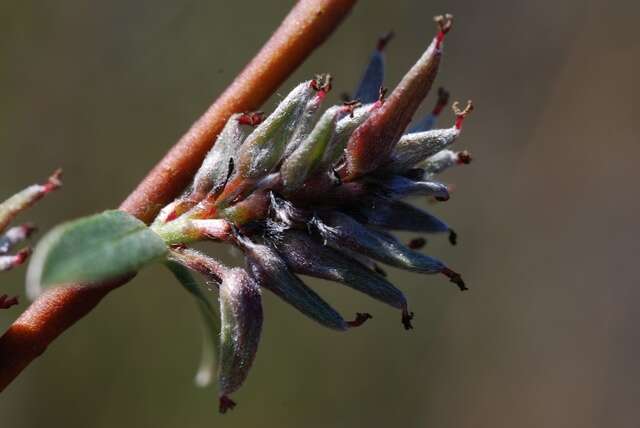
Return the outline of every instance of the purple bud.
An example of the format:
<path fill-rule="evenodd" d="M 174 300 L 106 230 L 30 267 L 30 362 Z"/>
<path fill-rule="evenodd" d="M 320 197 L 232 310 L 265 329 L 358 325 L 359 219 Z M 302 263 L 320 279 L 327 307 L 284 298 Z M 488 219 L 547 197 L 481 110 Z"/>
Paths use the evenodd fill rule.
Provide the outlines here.
<path fill-rule="evenodd" d="M 449 232 L 448 225 L 430 214 L 418 208 L 404 202 L 384 197 L 377 196 L 373 196 L 361 201 L 353 207 L 352 211 L 368 225 L 380 227 L 387 229 L 430 233 Z"/>
<path fill-rule="evenodd" d="M 246 378 L 256 355 L 262 329 L 263 315 L 260 288 L 245 270 L 238 268 L 228 269 L 223 275 L 219 294 L 221 319 L 220 346 L 219 384 L 220 403 L 221 412 L 226 411 L 225 399 L 239 388 Z"/>
<path fill-rule="evenodd" d="M 380 89 L 383 85 L 385 64 L 384 55 L 384 49 L 393 36 L 393 33 L 390 32 L 379 38 L 375 51 L 371 55 L 370 60 L 364 72 L 358 87 L 354 96 L 355 99 L 363 103 L 370 103 L 374 102 L 378 99 Z"/>
<path fill-rule="evenodd" d="M 406 307 L 406 300 L 403 293 L 382 277 L 350 257 L 328 246 L 323 245 L 304 232 L 293 230 L 287 230 L 277 242 L 276 246 L 278 251 L 289 267 L 296 273 L 325 279 L 342 283 L 371 297 L 397 308 L 401 309 Z"/>
<path fill-rule="evenodd" d="M 321 213 L 321 221 L 316 220 L 315 225 L 322 237 L 335 246 L 344 246 L 386 264 L 414 271 L 425 273 L 439 273 L 446 267 L 443 263 L 433 258 L 411 250 L 402 244 L 395 238 L 385 233 L 368 228 L 347 215 L 337 212 Z"/>
<path fill-rule="evenodd" d="M 289 270 L 284 260 L 270 247 L 252 242 L 247 238 L 239 236 L 237 241 L 246 254 L 248 268 L 261 287 L 266 288 L 310 318 L 329 328 L 341 331 L 348 329 L 348 325 L 339 313 L 330 306 L 318 295 L 293 274 Z"/>
<path fill-rule="evenodd" d="M 371 181 L 381 188 L 384 193 L 390 196 L 402 198 L 408 196 L 431 196 L 446 200 L 449 199 L 449 191 L 447 185 L 433 181 L 415 181 L 405 177 L 396 175 L 383 179 L 375 179 Z"/>

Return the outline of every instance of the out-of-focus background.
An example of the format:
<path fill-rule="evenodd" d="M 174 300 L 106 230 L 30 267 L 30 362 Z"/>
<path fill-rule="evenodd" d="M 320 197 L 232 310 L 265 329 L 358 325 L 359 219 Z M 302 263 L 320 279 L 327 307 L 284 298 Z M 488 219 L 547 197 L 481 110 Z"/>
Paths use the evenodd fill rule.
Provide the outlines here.
<path fill-rule="evenodd" d="M 345 314 L 366 310 L 376 317 L 364 327 L 344 335 L 325 330 L 265 292 L 265 332 L 256 363 L 245 386 L 234 397 L 240 405 L 224 418 L 217 413 L 216 389 L 199 390 L 191 383 L 200 350 L 200 322 L 192 300 L 161 267 L 148 268 L 131 283 L 110 295 L 95 311 L 59 339 L 0 396 L 0 416 L 2 428 L 52 427 L 427 427 L 634 427 L 640 418 L 637 401 L 640 392 L 637 259 L 640 252 L 637 162 L 640 152 L 632 94 L 640 44 L 630 22 L 639 6 L 585 0 L 525 2 L 414 1 L 362 1 L 333 37 L 309 59 L 281 89 L 280 94 L 318 71 L 335 75 L 333 99 L 354 87 L 379 34 L 393 28 L 397 36 L 388 47 L 386 84 L 392 87 L 428 44 L 435 31 L 431 16 L 448 11 L 456 16 L 437 83 L 451 90 L 453 99 L 473 99 L 478 105 L 456 147 L 473 151 L 474 163 L 447 173 L 444 179 L 457 187 L 450 202 L 429 207 L 460 232 L 460 245 L 451 248 L 443 237 L 430 240 L 427 250 L 463 273 L 471 289 L 462 295 L 445 280 L 388 269 L 392 279 L 405 291 L 416 314 L 415 331 L 403 331 L 397 311 L 331 283 L 312 282 L 315 288 Z M 0 195 L 7 195 L 63 166 L 66 187 L 20 218 L 34 220 L 44 231 L 61 221 L 115 207 L 252 57 L 291 6 L 292 1 L 93 1 L 5 0 L 0 5 Z M 23 295 L 24 267 L 0 278 L 0 293 Z M 19 307 L 0 312 L 0 328 L 4 329 L 28 304 L 23 296 Z M 212 249 L 227 262 L 233 260 L 225 248 Z M 446 127 L 453 121 L 449 111 L 440 122 Z"/>

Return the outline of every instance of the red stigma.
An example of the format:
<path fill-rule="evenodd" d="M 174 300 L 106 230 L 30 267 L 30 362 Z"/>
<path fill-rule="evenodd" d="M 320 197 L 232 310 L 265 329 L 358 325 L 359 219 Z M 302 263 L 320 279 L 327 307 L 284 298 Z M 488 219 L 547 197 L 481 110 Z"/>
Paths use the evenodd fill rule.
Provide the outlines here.
<path fill-rule="evenodd" d="M 57 169 L 48 179 L 43 185 L 42 193 L 45 194 L 55 190 L 62 185 L 61 179 L 62 173 L 62 169 Z"/>
<path fill-rule="evenodd" d="M 446 34 L 448 33 L 452 26 L 453 20 L 453 15 L 449 14 L 445 14 L 443 17 L 442 15 L 434 17 L 434 21 L 437 23 L 439 31 L 435 39 L 435 48 L 440 49 L 443 42 Z"/>
<path fill-rule="evenodd" d="M 461 110 L 457 101 L 452 104 L 452 109 L 456 116 L 455 124 L 454 125 L 456 129 L 461 130 L 465 117 L 475 109 L 473 103 L 470 99 L 464 109 L 465 110 Z"/>
<path fill-rule="evenodd" d="M 263 112 L 258 111 L 256 112 L 249 112 L 241 114 L 237 119 L 240 124 L 245 125 L 255 126 L 259 124 L 264 120 L 265 116 Z"/>

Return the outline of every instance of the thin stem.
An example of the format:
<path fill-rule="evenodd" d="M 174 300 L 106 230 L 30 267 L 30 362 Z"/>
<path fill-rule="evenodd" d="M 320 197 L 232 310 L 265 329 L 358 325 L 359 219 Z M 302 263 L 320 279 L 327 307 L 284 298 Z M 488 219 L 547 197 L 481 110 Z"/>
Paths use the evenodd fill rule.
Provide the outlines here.
<path fill-rule="evenodd" d="M 278 87 L 305 58 L 329 36 L 354 5 L 357 0 L 300 0 L 262 49 L 218 99 L 154 168 L 122 204 L 120 208 L 149 223 L 163 205 L 167 204 L 184 189 L 194 174 L 230 115 L 239 112 L 257 109 Z M 113 289 L 129 281 L 132 276 L 91 287 L 67 287 L 50 290 L 38 299 L 14 322 L 0 339 L 0 391 L 10 384 L 30 362 L 43 353 L 51 342 L 90 311 Z"/>

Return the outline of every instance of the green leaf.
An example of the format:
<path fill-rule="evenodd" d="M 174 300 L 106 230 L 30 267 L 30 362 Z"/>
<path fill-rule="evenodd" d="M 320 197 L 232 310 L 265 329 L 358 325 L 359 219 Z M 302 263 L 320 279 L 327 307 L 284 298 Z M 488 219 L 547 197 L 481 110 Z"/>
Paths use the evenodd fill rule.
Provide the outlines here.
<path fill-rule="evenodd" d="M 208 385 L 212 382 L 215 372 L 217 362 L 220 352 L 219 347 L 220 317 L 203 292 L 202 289 L 189 270 L 179 263 L 172 261 L 167 261 L 166 265 L 171 271 L 185 289 L 194 296 L 203 320 L 203 342 L 201 362 L 195 377 L 195 381 L 196 385 L 203 387 Z"/>
<path fill-rule="evenodd" d="M 27 292 L 31 298 L 37 297 L 44 288 L 65 283 L 86 283 L 99 282 L 136 272 L 144 266 L 165 256 L 167 247 L 162 239 L 142 222 L 129 214 L 115 209 L 62 224 L 51 230 L 38 244 L 31 260 L 27 274 Z"/>

